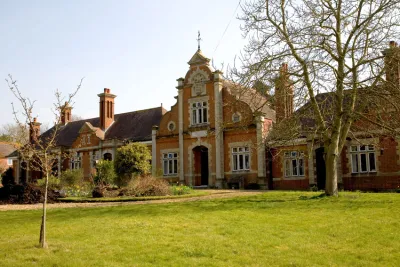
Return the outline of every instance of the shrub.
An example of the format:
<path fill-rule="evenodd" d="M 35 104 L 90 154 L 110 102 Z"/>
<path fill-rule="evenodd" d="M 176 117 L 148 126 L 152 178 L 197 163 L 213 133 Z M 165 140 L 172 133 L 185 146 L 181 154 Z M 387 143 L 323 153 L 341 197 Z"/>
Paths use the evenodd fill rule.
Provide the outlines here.
<path fill-rule="evenodd" d="M 139 176 L 133 179 L 128 183 L 127 187 L 122 190 L 121 191 L 120 195 L 135 196 L 163 196 L 171 194 L 170 186 L 166 181 L 162 179 L 158 179 L 151 176 Z"/>
<path fill-rule="evenodd" d="M 150 172 L 151 164 L 150 166 L 151 155 L 150 151 L 146 145 L 139 143 L 131 143 L 117 149 L 115 160 L 115 170 L 118 176 L 118 185 L 121 186 L 128 182 L 132 176 L 142 175 L 146 175 Z"/>
<path fill-rule="evenodd" d="M 104 197 L 106 189 L 104 186 L 98 186 L 94 187 L 94 188 L 92 192 L 92 197 L 95 198 L 99 198 Z"/>
<path fill-rule="evenodd" d="M 24 185 L 11 185 L 4 187 L 0 189 L 0 198 L 4 203 L 17 204 L 32 204 L 39 203 L 43 202 L 44 194 L 44 188 L 38 186 L 34 184 L 28 184 Z M 48 190 L 48 203 L 58 202 L 56 201 L 60 196 L 60 194 L 52 190 Z"/>
<path fill-rule="evenodd" d="M 192 193 L 193 189 L 191 187 L 183 185 L 174 185 L 171 187 L 171 191 L 173 195 L 183 195 Z"/>
<path fill-rule="evenodd" d="M 110 185 L 115 184 L 116 180 L 116 175 L 114 167 L 114 163 L 111 161 L 105 160 L 101 160 L 96 164 L 97 173 L 95 177 L 95 183 L 98 185 L 102 184 L 103 185 Z"/>
<path fill-rule="evenodd" d="M 50 175 L 48 181 L 48 188 L 50 189 L 57 190 L 61 189 L 61 186 L 60 179 L 52 175 Z M 45 184 L 46 180 L 45 177 L 41 179 L 38 179 L 36 182 L 36 184 L 40 187 L 41 187 L 45 188 Z"/>
<path fill-rule="evenodd" d="M 12 168 L 8 168 L 2 175 L 2 179 L 1 183 L 4 187 L 11 184 L 12 185 L 16 184 L 15 183 L 15 180 L 13 174 L 13 170 Z"/>
<path fill-rule="evenodd" d="M 69 186 L 78 185 L 82 183 L 84 178 L 82 169 L 76 169 L 72 170 L 67 170 L 61 173 L 60 180 L 62 186 Z"/>

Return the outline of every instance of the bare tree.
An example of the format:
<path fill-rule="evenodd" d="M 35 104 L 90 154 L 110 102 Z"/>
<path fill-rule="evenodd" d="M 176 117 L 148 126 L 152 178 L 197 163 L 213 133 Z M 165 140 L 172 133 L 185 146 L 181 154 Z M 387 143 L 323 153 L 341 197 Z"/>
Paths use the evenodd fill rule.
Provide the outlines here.
<path fill-rule="evenodd" d="M 3 125 L 1 130 L 0 131 L 1 137 L 7 141 L 22 145 L 27 143 L 29 139 L 28 136 L 28 129 L 25 125 L 22 129 L 19 125 L 11 123 L 6 123 L 8 124 Z"/>
<path fill-rule="evenodd" d="M 19 150 L 20 156 L 28 162 L 30 168 L 40 171 L 45 175 L 45 186 L 42 217 L 39 243 L 42 248 L 47 248 L 46 235 L 47 196 L 48 194 L 48 180 L 54 166 L 63 156 L 62 151 L 58 149 L 57 140 L 58 134 L 62 126 L 61 123 L 61 116 L 66 106 L 69 106 L 73 98 L 81 87 L 83 79 L 80 81 L 75 90 L 66 97 L 63 97 L 60 91 L 56 90 L 55 95 L 55 101 L 53 109 L 56 123 L 54 127 L 47 131 L 45 135 L 40 135 L 38 125 L 37 119 L 32 116 L 35 102 L 23 96 L 15 80 L 14 80 L 10 74 L 8 79 L 6 79 L 8 86 L 20 104 L 21 109 L 19 113 L 14 104 L 12 104 L 13 112 L 16 123 L 22 130 L 29 124 L 29 130 L 30 140 L 23 146 Z"/>
<path fill-rule="evenodd" d="M 285 123 L 293 128 L 289 132 L 287 127 L 276 125 L 277 130 L 281 129 L 288 139 L 297 137 L 296 131 L 306 131 L 299 122 L 301 119 L 309 121 L 308 134 L 322 141 L 325 147 L 326 177 L 326 195 L 338 196 L 337 177 L 337 167 L 338 159 L 346 140 L 354 128 L 354 122 L 362 120 L 372 126 L 369 130 L 395 130 L 397 124 L 389 124 L 394 117 L 392 111 L 399 111 L 400 96 L 399 76 L 383 66 L 386 59 L 386 67 L 395 62 L 399 67 L 398 48 L 394 42 L 389 50 L 387 44 L 389 40 L 399 40 L 400 10 L 400 0 L 253 0 L 242 5 L 243 15 L 239 18 L 244 22 L 243 30 L 249 41 L 241 58 L 243 68 L 231 70 L 235 80 L 247 87 L 257 81 L 261 81 L 267 86 L 276 88 L 277 76 L 286 78 L 286 87 L 293 88 L 287 91 L 293 93 L 294 111 L 293 117 L 285 116 L 278 118 L 278 123 Z M 275 92 L 275 107 L 279 104 L 277 92 Z M 300 113 L 302 118 L 293 118 Z M 281 134 L 274 134 L 278 140 Z M 391 112 L 378 112 L 378 109 Z M 383 79 L 385 72 L 387 80 Z M 321 97 L 324 92 L 326 97 Z"/>

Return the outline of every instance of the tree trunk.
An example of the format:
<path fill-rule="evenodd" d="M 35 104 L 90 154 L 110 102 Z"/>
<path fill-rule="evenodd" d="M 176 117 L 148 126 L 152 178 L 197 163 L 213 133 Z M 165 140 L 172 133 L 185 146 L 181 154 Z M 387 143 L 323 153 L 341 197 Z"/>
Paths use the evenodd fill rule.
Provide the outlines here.
<path fill-rule="evenodd" d="M 46 225 L 47 201 L 48 183 L 49 177 L 49 173 L 50 172 L 46 171 L 46 177 L 45 190 L 45 194 L 43 204 L 43 210 L 41 227 L 40 234 L 40 246 L 43 248 L 47 248 L 46 235 Z"/>
<path fill-rule="evenodd" d="M 328 148 L 326 155 L 325 163 L 326 167 L 326 179 L 325 194 L 328 196 L 338 196 L 338 175 L 337 171 L 338 155 L 335 151 L 332 152 L 328 150 L 333 150 Z"/>

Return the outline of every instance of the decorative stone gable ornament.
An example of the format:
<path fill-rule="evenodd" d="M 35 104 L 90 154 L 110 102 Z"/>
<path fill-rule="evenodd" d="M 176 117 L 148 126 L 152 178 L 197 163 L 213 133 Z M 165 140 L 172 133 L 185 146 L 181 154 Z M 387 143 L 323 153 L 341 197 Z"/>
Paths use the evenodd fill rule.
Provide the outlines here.
<path fill-rule="evenodd" d="M 206 95 L 206 82 L 209 81 L 209 77 L 207 73 L 204 71 L 200 69 L 198 69 L 194 72 L 193 72 L 189 79 L 189 83 L 193 84 L 192 85 L 192 96 L 197 96 Z"/>
<path fill-rule="evenodd" d="M 199 73 L 194 77 L 193 78 L 193 90 L 194 94 L 198 96 L 200 95 L 204 95 L 206 90 L 205 79 L 203 75 Z"/>

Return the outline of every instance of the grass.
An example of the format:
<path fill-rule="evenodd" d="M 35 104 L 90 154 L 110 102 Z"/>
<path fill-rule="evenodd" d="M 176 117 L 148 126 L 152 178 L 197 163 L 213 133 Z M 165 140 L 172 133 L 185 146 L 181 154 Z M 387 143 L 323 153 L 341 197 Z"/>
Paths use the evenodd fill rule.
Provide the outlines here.
<path fill-rule="evenodd" d="M 52 209 L 48 211 L 48 237 L 49 249 L 44 250 L 37 248 L 40 218 L 40 210 L 0 212 L 0 266 L 7 266 L 398 266 L 400 259 L 400 194 L 342 193 L 339 198 L 320 197 L 319 193 L 307 192 L 269 192 L 262 195 L 225 199 L 163 204 L 133 205 L 113 207 L 89 208 Z"/>
<path fill-rule="evenodd" d="M 104 202 L 128 202 L 141 201 L 154 200 L 169 199 L 184 198 L 188 198 L 200 196 L 204 196 L 210 194 L 209 192 L 203 191 L 193 191 L 193 193 L 183 195 L 179 195 L 157 196 L 153 196 L 135 197 L 131 196 L 111 197 L 96 198 L 90 197 L 70 197 L 60 198 L 59 201 L 62 202 L 73 202 L 77 203 L 88 202 L 97 202 L 95 203 Z"/>

